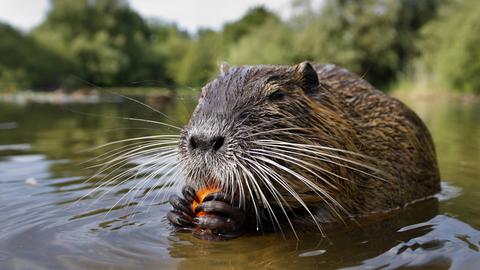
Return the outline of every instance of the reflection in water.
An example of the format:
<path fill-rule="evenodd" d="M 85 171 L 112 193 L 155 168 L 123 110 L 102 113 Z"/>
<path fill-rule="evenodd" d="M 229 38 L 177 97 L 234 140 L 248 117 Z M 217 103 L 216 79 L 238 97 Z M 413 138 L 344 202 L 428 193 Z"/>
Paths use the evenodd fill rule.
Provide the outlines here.
<path fill-rule="evenodd" d="M 355 262 L 362 261 L 362 258 L 370 258 L 382 253 L 398 243 L 398 241 L 406 241 L 411 238 L 421 236 L 424 232 L 411 232 L 399 234 L 395 233 L 406 225 L 419 223 L 431 218 L 436 214 L 438 205 L 437 200 L 430 200 L 405 209 L 391 218 L 359 228 L 354 226 L 348 229 L 327 232 L 328 238 L 322 238 L 320 234 L 304 234 L 298 242 L 293 236 L 286 236 L 285 240 L 279 235 L 268 235 L 264 236 L 250 235 L 234 240 L 235 244 L 227 243 L 206 243 L 192 239 L 188 237 L 183 237 L 187 242 L 178 241 L 172 245 L 171 253 L 172 257 L 189 257 L 179 265 L 181 269 L 191 269 L 197 265 L 214 265 L 218 270 L 233 266 L 245 266 L 254 268 L 261 267 L 268 267 L 272 269 L 288 268 L 293 264 L 301 269 L 314 269 L 319 266 L 327 266 L 331 268 L 345 267 Z M 327 250 L 317 256 L 299 256 L 306 253 L 320 250 Z M 194 257 L 190 254 L 198 254 L 202 255 Z M 197 244 L 189 245 L 190 241 Z"/>
<path fill-rule="evenodd" d="M 125 196 L 142 179 L 113 182 L 103 187 L 102 174 L 85 182 L 97 170 L 85 168 L 82 162 L 113 149 L 109 148 L 91 152 L 82 151 L 93 146 L 127 138 L 160 134 L 175 134 L 172 130 L 135 121 L 126 121 L 121 118 L 144 118 L 156 121 L 170 121 L 159 114 L 135 103 L 126 101 L 122 103 L 71 104 L 67 106 L 31 104 L 23 105 L 0 104 L 0 269 L 172 269 L 257 269 L 380 268 L 391 269 L 399 267 L 478 269 L 480 264 L 480 234 L 475 228 L 480 228 L 480 202 L 478 165 L 480 161 L 480 105 L 466 105 L 417 102 L 410 104 L 426 121 L 432 132 L 437 148 L 442 176 L 449 184 L 443 186 L 443 192 L 436 198 L 412 205 L 378 221 L 370 221 L 361 226 L 353 225 L 328 232 L 328 239 L 312 232 L 303 234 L 298 241 L 291 235 L 270 234 L 266 235 L 250 234 L 228 242 L 206 242 L 181 233 L 172 233 L 164 215 L 171 208 L 159 198 L 168 196 L 157 189 L 149 192 L 153 186 L 145 186 Z M 195 103 L 194 98 L 179 96 L 145 99 L 151 107 L 163 111 L 176 122 L 185 124 Z M 36 185 L 27 184 L 27 179 L 35 179 Z"/>
<path fill-rule="evenodd" d="M 474 269 L 474 266 L 480 266 L 480 232 L 474 229 L 470 226 L 456 219 L 443 215 L 439 215 L 434 218 L 426 222 L 404 227 L 397 232 L 404 233 L 415 231 L 423 232 L 424 234 L 397 245 L 380 255 L 374 258 L 366 260 L 359 269 L 366 268 L 374 269 L 378 268 L 389 269 L 395 269 L 401 267 L 410 267 L 427 265 L 455 269 Z"/>

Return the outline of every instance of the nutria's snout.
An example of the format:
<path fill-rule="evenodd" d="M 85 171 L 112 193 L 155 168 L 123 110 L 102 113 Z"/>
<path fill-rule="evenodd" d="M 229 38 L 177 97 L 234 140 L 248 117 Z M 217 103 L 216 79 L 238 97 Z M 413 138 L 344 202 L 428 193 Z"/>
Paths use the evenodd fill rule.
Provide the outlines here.
<path fill-rule="evenodd" d="M 204 123 L 196 123 L 192 121 L 190 124 L 185 127 L 182 133 L 178 147 L 179 148 L 180 164 L 187 184 L 191 185 L 195 187 L 200 187 L 213 184 L 217 186 L 221 186 L 227 176 L 224 174 L 228 171 L 231 171 L 233 166 L 231 158 L 232 154 L 232 148 L 233 136 L 225 131 L 225 127 L 215 126 L 209 126 Z M 208 120 L 208 115 L 204 117 Z"/>
<path fill-rule="evenodd" d="M 225 157 L 227 150 L 227 144 L 225 136 L 216 133 L 208 134 L 208 132 L 190 131 L 188 127 L 187 130 L 188 134 L 182 139 L 181 145 L 184 145 L 182 164 L 187 177 L 187 183 L 197 186 L 206 185 L 206 181 L 217 182 L 218 183 L 209 183 L 212 184 L 219 185 L 222 178 L 224 178 L 218 168 L 225 168 L 223 164 L 227 163 Z"/>
<path fill-rule="evenodd" d="M 188 143 L 188 147 L 189 151 L 197 151 L 206 152 L 211 151 L 215 152 L 219 150 L 223 147 L 225 141 L 225 137 L 220 135 L 211 136 L 205 135 L 194 134 L 189 136 Z"/>

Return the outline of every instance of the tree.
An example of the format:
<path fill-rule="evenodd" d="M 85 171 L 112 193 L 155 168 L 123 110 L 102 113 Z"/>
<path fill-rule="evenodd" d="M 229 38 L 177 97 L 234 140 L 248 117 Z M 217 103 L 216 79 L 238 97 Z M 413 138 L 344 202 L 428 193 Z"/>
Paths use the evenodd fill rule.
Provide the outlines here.
<path fill-rule="evenodd" d="M 264 6 L 259 6 L 254 8 L 249 9 L 245 15 L 237 21 L 225 24 L 222 31 L 224 40 L 227 44 L 231 44 L 239 41 L 243 37 L 251 33 L 260 27 L 264 24 L 269 21 L 275 21 L 280 22 L 280 20 L 276 14 L 268 10 Z"/>
<path fill-rule="evenodd" d="M 422 34 L 421 51 L 422 53 L 421 62 L 425 64 L 434 77 L 434 81 L 442 87 L 455 90 L 480 93 L 480 49 L 479 51 L 480 37 L 479 33 L 480 25 L 480 4 L 475 0 L 465 0 L 463 1 L 451 1 L 440 9 L 438 18 L 427 25 L 423 30 Z"/>
<path fill-rule="evenodd" d="M 292 38 L 292 31 L 287 25 L 278 20 L 273 19 L 266 22 L 254 31 L 240 39 L 237 43 L 230 46 L 229 53 L 229 62 L 236 65 L 245 64 L 291 64 L 298 60 L 294 51 L 292 50 L 294 41 Z"/>
<path fill-rule="evenodd" d="M 60 78 L 64 76 L 66 71 L 70 68 L 71 64 L 67 61 L 63 59 L 50 50 L 41 46 L 30 37 L 23 34 L 6 24 L 0 24 L 0 34 L 1 38 L 0 47 L 0 76 L 0 90 L 8 90 L 23 89 L 31 87 L 38 88 L 54 88 L 59 84 Z"/>
<path fill-rule="evenodd" d="M 221 37 L 218 33 L 210 30 L 204 30 L 198 32 L 196 39 L 189 45 L 183 57 L 180 61 L 179 70 L 176 80 L 180 86 L 200 86 L 204 84 L 209 80 L 216 75 L 219 65 L 222 60 L 221 53 L 223 49 Z"/>
<path fill-rule="evenodd" d="M 185 61 L 185 58 L 191 48 L 193 40 L 192 39 L 188 32 L 180 30 L 176 25 L 163 23 L 158 21 L 151 21 L 150 26 L 153 36 L 153 49 L 155 54 L 163 56 L 167 75 L 167 81 L 170 86 L 182 83 L 189 80 L 179 77 L 185 76 L 182 69 Z"/>
<path fill-rule="evenodd" d="M 152 39 L 152 33 L 146 22 L 137 13 L 130 9 L 126 1 L 118 0 L 52 0 L 52 7 L 45 21 L 34 31 L 33 36 L 41 43 L 76 63 L 77 67 L 75 74 L 79 77 L 93 84 L 102 86 L 119 85 L 127 85 L 133 82 L 149 79 L 156 79 L 160 81 L 165 81 L 166 74 L 161 55 L 157 55 L 152 49 L 151 43 Z"/>
<path fill-rule="evenodd" d="M 402 72 L 411 56 L 416 54 L 414 42 L 418 35 L 419 29 L 436 14 L 436 10 L 439 0 L 416 1 L 410 0 L 326 0 L 317 16 L 306 16 L 311 21 L 301 24 L 305 25 L 304 30 L 300 30 L 297 38 L 296 49 L 304 58 L 324 62 L 333 62 L 348 67 L 353 71 L 366 76 L 371 81 L 378 86 L 383 86 L 395 79 L 397 74 Z"/>

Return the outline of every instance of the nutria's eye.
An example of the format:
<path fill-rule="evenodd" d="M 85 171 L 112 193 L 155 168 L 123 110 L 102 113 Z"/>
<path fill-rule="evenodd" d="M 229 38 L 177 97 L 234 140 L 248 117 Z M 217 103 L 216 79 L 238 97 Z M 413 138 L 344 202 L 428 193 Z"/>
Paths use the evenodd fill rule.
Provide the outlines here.
<path fill-rule="evenodd" d="M 284 99 L 286 94 L 281 91 L 277 91 L 275 92 L 274 92 L 268 96 L 269 101 L 280 101 Z"/>

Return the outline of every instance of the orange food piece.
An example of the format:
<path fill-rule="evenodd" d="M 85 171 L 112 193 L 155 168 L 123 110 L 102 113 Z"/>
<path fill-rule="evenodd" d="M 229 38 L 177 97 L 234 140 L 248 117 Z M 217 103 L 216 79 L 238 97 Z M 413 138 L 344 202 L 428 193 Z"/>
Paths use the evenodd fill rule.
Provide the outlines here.
<path fill-rule="evenodd" d="M 197 191 L 196 195 L 199 201 L 199 203 L 198 203 L 195 201 L 193 201 L 192 206 L 192 210 L 195 212 L 196 207 L 201 203 L 203 202 L 204 198 L 208 196 L 209 194 L 220 191 L 220 189 L 218 188 L 212 187 L 214 188 L 209 187 L 208 188 L 204 188 Z M 204 216 L 207 214 L 203 211 L 197 213 L 196 216 Z"/>

